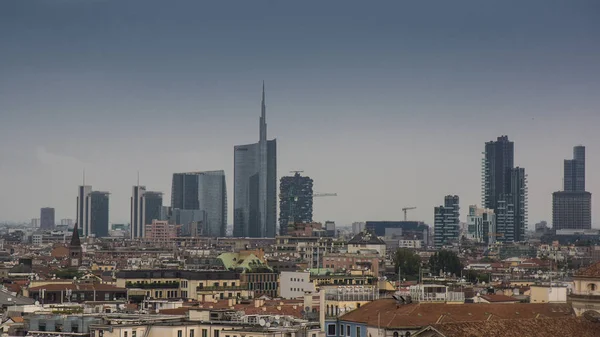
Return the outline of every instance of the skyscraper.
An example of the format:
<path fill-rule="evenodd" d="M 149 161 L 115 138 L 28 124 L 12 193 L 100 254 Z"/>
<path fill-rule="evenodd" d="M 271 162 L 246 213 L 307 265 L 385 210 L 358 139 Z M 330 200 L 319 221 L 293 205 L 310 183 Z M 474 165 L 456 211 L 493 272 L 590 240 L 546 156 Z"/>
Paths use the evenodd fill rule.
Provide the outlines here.
<path fill-rule="evenodd" d="M 83 231 L 83 236 L 86 237 L 94 234 L 97 237 L 104 237 L 108 236 L 109 222 L 109 192 L 92 191 L 92 186 L 87 185 L 83 185 L 78 187 L 77 208 L 77 218 L 76 223 Z"/>
<path fill-rule="evenodd" d="M 573 159 L 569 160 L 568 159 L 564 160 L 564 169 L 563 190 L 569 192 L 585 192 L 585 147 L 580 145 L 573 148 Z"/>
<path fill-rule="evenodd" d="M 179 210 L 192 211 L 197 210 L 202 213 L 193 212 L 193 217 L 195 222 L 199 221 L 195 215 L 202 214 L 202 229 L 201 234 L 208 236 L 226 236 L 227 214 L 227 196 L 225 174 L 223 170 L 212 171 L 177 173 L 173 174 L 172 186 L 171 205 L 173 214 L 181 214 Z M 188 223 L 183 223 L 183 225 L 188 225 Z"/>
<path fill-rule="evenodd" d="M 88 230 L 86 236 L 91 234 L 97 237 L 108 237 L 109 221 L 109 192 L 93 191 L 87 195 L 87 208 L 89 209 L 88 220 Z"/>
<path fill-rule="evenodd" d="M 591 229 L 591 193 L 585 191 L 585 146 L 575 146 L 573 150 L 573 159 L 564 161 L 564 168 L 563 191 L 558 191 L 553 193 L 553 229 L 558 230 L 570 229 L 573 230 L 580 230 Z"/>
<path fill-rule="evenodd" d="M 234 237 L 272 237 L 276 236 L 277 188 L 277 180 L 276 140 L 267 140 L 266 108 L 264 83 L 263 82 L 259 137 L 259 143 L 234 146 Z"/>
<path fill-rule="evenodd" d="M 54 228 L 55 226 L 55 209 L 53 208 L 48 207 L 44 208 L 41 208 L 40 215 L 40 228 L 45 230 L 49 230 Z"/>
<path fill-rule="evenodd" d="M 92 186 L 88 185 L 85 184 L 78 187 L 77 206 L 76 223 L 78 227 L 82 229 L 83 236 L 85 237 L 89 235 L 89 224 L 88 217 L 89 211 L 87 202 L 87 198 L 89 194 L 92 190 Z"/>
<path fill-rule="evenodd" d="M 144 237 L 145 230 L 145 226 L 151 224 L 153 220 L 160 220 L 163 201 L 161 192 L 146 191 L 146 187 L 137 185 L 132 187 L 131 208 L 130 218 L 131 238 Z"/>
<path fill-rule="evenodd" d="M 459 197 L 455 195 L 447 195 L 444 199 L 444 206 L 434 207 L 434 246 L 438 249 L 444 246 L 459 242 L 459 220 L 460 216 Z"/>
<path fill-rule="evenodd" d="M 301 176 L 297 171 L 294 176 L 285 176 L 280 179 L 280 204 L 279 223 L 281 235 L 286 235 L 288 231 L 288 226 L 297 223 L 309 223 L 313 221 L 313 180 L 309 177 Z"/>
<path fill-rule="evenodd" d="M 525 229 L 527 225 L 527 181 L 524 168 L 514 167 L 514 143 L 508 140 L 508 136 L 501 136 L 495 141 L 486 142 L 482 172 L 482 203 L 485 208 L 494 210 L 496 216 L 497 240 L 503 242 L 515 242 L 524 240 Z"/>

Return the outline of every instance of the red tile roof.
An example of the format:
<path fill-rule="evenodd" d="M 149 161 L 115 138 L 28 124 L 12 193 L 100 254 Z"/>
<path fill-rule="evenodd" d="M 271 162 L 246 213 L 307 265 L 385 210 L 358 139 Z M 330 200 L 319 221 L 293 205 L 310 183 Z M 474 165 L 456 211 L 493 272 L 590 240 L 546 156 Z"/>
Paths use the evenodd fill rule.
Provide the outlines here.
<path fill-rule="evenodd" d="M 392 299 L 383 299 L 368 303 L 355 310 L 342 316 L 339 320 L 363 323 L 373 327 L 379 325 L 389 328 L 412 327 L 420 327 L 443 322 L 456 322 L 483 321 L 501 319 L 528 319 L 546 317 L 574 317 L 573 309 L 567 304 L 531 303 L 517 303 L 509 305 L 493 304 L 489 303 L 463 304 L 417 303 L 397 306 L 396 301 Z"/>
<path fill-rule="evenodd" d="M 596 337 L 600 336 L 600 323 L 592 322 L 584 318 L 578 317 L 563 317 L 559 318 L 519 319 L 494 320 L 479 322 L 456 322 L 437 324 L 431 326 L 445 336 L 460 337 L 498 337 L 521 336 L 565 336 Z"/>
<path fill-rule="evenodd" d="M 591 265 L 591 266 L 578 270 L 575 274 L 576 277 L 585 277 L 596 278 L 600 278 L 600 262 L 596 262 L 596 263 Z"/>

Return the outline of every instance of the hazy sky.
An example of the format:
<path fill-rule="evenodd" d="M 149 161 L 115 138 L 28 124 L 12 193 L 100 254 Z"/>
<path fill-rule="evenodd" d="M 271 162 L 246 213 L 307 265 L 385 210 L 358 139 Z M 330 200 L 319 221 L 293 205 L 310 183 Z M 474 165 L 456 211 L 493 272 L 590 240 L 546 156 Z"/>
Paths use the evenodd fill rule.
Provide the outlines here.
<path fill-rule="evenodd" d="M 225 169 L 227 177 L 230 217 L 233 206 L 233 145 L 258 141 L 261 80 L 266 80 L 268 136 L 278 140 L 278 176 L 300 169 L 313 178 L 317 192 L 337 192 L 339 196 L 315 200 L 315 221 L 334 220 L 340 225 L 356 221 L 401 219 L 403 206 L 417 206 L 409 218 L 433 223 L 433 207 L 442 203 L 445 194 L 460 195 L 463 221 L 469 205 L 481 203 L 481 161 L 484 143 L 506 133 L 515 143 L 515 164 L 526 168 L 529 181 L 529 223 L 551 219 L 551 193 L 562 188 L 562 160 L 572 156 L 572 145 L 587 145 L 587 188 L 593 194 L 594 224 L 600 228 L 600 149 L 600 7 L 599 1 L 508 0 L 496 1 L 199 1 L 5 0 L 0 4 L 0 220 L 25 220 L 39 216 L 39 207 L 55 206 L 58 218 L 75 218 L 75 199 L 83 168 L 93 189 L 111 191 L 110 221 L 129 222 L 129 198 L 139 169 L 142 183 L 152 190 L 164 191 L 168 206 L 172 172 Z"/>

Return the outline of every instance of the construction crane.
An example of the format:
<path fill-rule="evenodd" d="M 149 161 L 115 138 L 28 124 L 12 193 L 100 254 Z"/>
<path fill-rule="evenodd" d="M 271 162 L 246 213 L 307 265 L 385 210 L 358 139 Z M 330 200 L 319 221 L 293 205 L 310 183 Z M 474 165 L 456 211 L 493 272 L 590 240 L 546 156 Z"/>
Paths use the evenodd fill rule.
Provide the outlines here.
<path fill-rule="evenodd" d="M 407 221 L 407 211 L 409 210 L 413 210 L 417 208 L 418 207 L 404 207 L 405 208 L 402 208 L 403 213 L 404 211 L 404 221 Z"/>

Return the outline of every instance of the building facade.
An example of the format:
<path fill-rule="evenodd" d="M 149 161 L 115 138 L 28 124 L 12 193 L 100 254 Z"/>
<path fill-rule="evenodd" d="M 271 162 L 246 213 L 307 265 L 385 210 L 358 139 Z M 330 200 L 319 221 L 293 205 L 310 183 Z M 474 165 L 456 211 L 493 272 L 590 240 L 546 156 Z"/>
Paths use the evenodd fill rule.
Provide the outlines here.
<path fill-rule="evenodd" d="M 423 222 L 417 221 L 367 221 L 365 225 L 366 230 L 373 231 L 377 236 L 395 238 L 416 239 L 421 240 L 424 246 L 429 246 L 429 241 L 430 229 L 428 225 Z"/>
<path fill-rule="evenodd" d="M 309 223 L 313 221 L 313 180 L 309 177 L 305 176 L 301 176 L 299 172 L 295 172 L 294 176 L 285 176 L 280 179 L 280 206 L 279 221 L 280 235 L 287 235 L 289 226 L 297 222 L 304 223 Z"/>
<path fill-rule="evenodd" d="M 444 198 L 444 205 L 434 208 L 434 246 L 439 249 L 444 246 L 453 244 L 458 242 L 460 233 L 459 228 L 459 222 L 460 216 L 459 197 L 455 195 L 449 195 Z"/>
<path fill-rule="evenodd" d="M 496 216 L 493 210 L 491 209 L 480 208 L 475 205 L 469 205 L 469 212 L 467 218 L 467 227 L 469 238 L 477 242 L 484 243 L 489 245 L 495 243 L 496 239 Z"/>
<path fill-rule="evenodd" d="M 573 159 L 565 160 L 564 165 L 563 191 L 558 191 L 553 193 L 553 203 L 552 207 L 553 213 L 553 229 L 558 230 L 571 229 L 584 230 L 591 229 L 591 224 L 592 220 L 591 213 L 591 193 L 585 191 L 585 146 L 575 146 L 573 150 Z"/>
<path fill-rule="evenodd" d="M 88 220 L 89 228 L 88 236 L 90 233 L 96 237 L 107 237 L 109 228 L 109 192 L 93 191 L 88 194 L 87 203 L 87 207 L 90 211 Z"/>
<path fill-rule="evenodd" d="M 497 216 L 496 221 L 498 237 L 498 241 L 507 242 L 515 242 L 524 240 L 525 231 L 527 224 L 527 180 L 524 168 L 514 167 L 514 143 L 508 140 L 508 136 L 501 136 L 495 141 L 486 142 L 484 157 L 482 163 L 482 203 L 484 208 L 492 209 Z"/>
<path fill-rule="evenodd" d="M 92 190 L 92 186 L 88 185 L 82 185 L 78 187 L 77 205 L 76 222 L 82 230 L 84 236 L 89 236 L 89 215 L 90 211 L 88 207 L 87 199 L 89 194 Z"/>
<path fill-rule="evenodd" d="M 146 191 L 146 187 L 137 185 L 132 187 L 132 192 L 130 212 L 130 221 L 131 237 L 134 238 L 145 237 L 145 227 L 153 222 L 153 220 L 160 220 L 163 204 L 162 192 Z"/>
<path fill-rule="evenodd" d="M 43 229 L 53 229 L 55 224 L 54 219 L 54 208 L 50 207 L 45 207 L 40 210 L 40 228 Z"/>
<path fill-rule="evenodd" d="M 266 110 L 264 84 L 263 85 L 260 124 L 260 135 L 258 143 L 234 146 L 234 231 L 233 235 L 237 237 L 274 237 L 277 233 L 277 221 L 276 217 L 277 209 L 277 177 L 276 140 L 267 140 Z"/>
<path fill-rule="evenodd" d="M 225 236 L 227 221 L 227 195 L 225 175 L 223 170 L 212 171 L 177 173 L 173 174 L 171 204 L 172 210 L 186 210 L 200 211 L 194 214 L 196 219 L 200 213 L 202 218 L 193 220 L 202 222 L 202 229 L 198 235 L 209 236 Z M 192 222 L 176 222 L 180 224 L 188 225 Z"/>
<path fill-rule="evenodd" d="M 145 238 L 150 241 L 155 242 L 170 242 L 178 236 L 178 226 L 167 221 L 153 220 L 151 224 L 146 225 L 145 234 Z"/>

